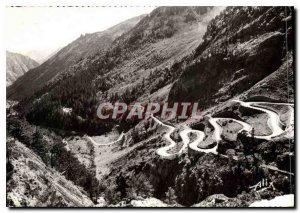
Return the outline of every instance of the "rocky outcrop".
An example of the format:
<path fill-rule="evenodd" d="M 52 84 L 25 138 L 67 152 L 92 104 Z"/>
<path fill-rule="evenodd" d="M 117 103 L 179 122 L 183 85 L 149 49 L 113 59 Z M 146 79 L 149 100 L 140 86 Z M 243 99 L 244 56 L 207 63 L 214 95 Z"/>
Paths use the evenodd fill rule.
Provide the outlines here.
<path fill-rule="evenodd" d="M 204 200 L 199 203 L 192 205 L 192 207 L 229 207 L 246 207 L 241 200 L 230 198 L 226 196 L 223 194 L 215 194 L 208 197 Z"/>
<path fill-rule="evenodd" d="M 159 200 L 155 198 L 146 198 L 148 199 L 140 200 L 132 200 L 131 202 L 131 206 L 134 207 L 168 207 L 168 205 L 160 200 Z"/>

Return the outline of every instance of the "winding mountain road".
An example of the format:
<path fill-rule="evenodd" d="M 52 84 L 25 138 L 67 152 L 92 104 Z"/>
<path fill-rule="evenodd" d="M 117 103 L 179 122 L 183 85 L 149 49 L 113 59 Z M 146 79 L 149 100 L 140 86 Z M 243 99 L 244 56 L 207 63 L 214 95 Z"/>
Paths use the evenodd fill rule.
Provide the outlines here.
<path fill-rule="evenodd" d="M 170 136 L 171 134 L 175 129 L 175 128 L 169 125 L 165 124 L 152 115 L 151 116 L 158 124 L 167 128 L 169 130 L 164 134 L 163 138 L 169 142 L 169 145 L 160 148 L 156 150 L 156 153 L 161 156 L 168 159 L 174 159 L 172 158 L 177 157 L 172 154 L 168 153 L 168 151 L 176 146 L 176 142 L 173 140 L 172 140 Z M 182 153 L 180 152 L 182 149 L 177 153 L 176 154 L 178 155 Z"/>
<path fill-rule="evenodd" d="M 221 137 L 223 129 L 218 123 L 218 121 L 228 121 L 230 120 L 237 123 L 243 127 L 238 132 L 244 131 L 248 132 L 249 136 L 253 127 L 249 124 L 245 122 L 231 118 L 217 118 L 207 115 L 208 121 L 212 126 L 214 130 L 212 138 L 216 143 L 215 147 L 209 148 L 200 148 L 199 146 L 203 141 L 205 137 L 205 133 L 202 131 L 190 129 L 187 125 L 179 134 L 182 140 L 183 144 L 180 150 L 174 153 L 169 152 L 176 147 L 177 143 L 171 138 L 171 134 L 175 131 L 176 128 L 161 121 L 157 118 L 152 115 L 151 114 L 151 118 L 157 123 L 167 129 L 166 133 L 163 135 L 163 139 L 170 144 L 157 149 L 156 153 L 163 158 L 168 159 L 173 159 L 181 155 L 187 148 L 196 152 L 211 153 L 218 154 L 218 146 L 220 141 L 222 140 Z M 262 104 L 285 105 L 292 107 L 295 104 L 283 103 L 259 102 L 245 102 L 238 100 L 232 100 L 235 102 L 239 103 L 241 106 L 261 111 L 268 114 L 268 125 L 273 133 L 266 136 L 254 135 L 255 138 L 260 139 L 270 140 L 275 137 L 279 136 L 285 132 L 282 128 L 283 125 L 280 120 L 279 116 L 276 112 L 257 105 Z M 108 146 L 117 143 L 125 137 L 126 135 L 122 132 L 117 140 L 109 143 L 104 144 L 98 143 L 89 136 L 85 136 L 90 142 L 97 146 Z M 192 141 L 189 135 L 194 133 L 197 137 Z M 290 116 L 293 117 L 293 110 Z"/>
<path fill-rule="evenodd" d="M 94 145 L 99 146 L 107 146 L 112 145 L 120 141 L 120 139 L 121 141 L 124 136 L 125 138 L 125 134 L 122 132 L 118 138 L 118 139 L 112 142 L 104 144 L 101 144 L 94 141 L 90 136 L 86 136 L 88 140 L 94 144 Z"/>
<path fill-rule="evenodd" d="M 243 127 L 238 131 L 240 132 L 245 130 L 249 134 L 253 127 L 249 124 L 245 122 L 230 118 L 214 118 L 207 114 L 208 121 L 214 128 L 213 138 L 216 142 L 216 145 L 212 148 L 207 149 L 199 148 L 198 145 L 203 142 L 203 140 L 205 137 L 205 133 L 202 131 L 186 128 L 179 133 L 183 143 L 182 148 L 178 152 L 174 153 L 170 153 L 169 151 L 176 146 L 176 142 L 170 137 L 175 129 L 175 127 L 165 124 L 151 114 L 151 116 L 158 124 L 163 126 L 167 128 L 168 130 L 163 137 L 170 144 L 156 150 L 156 153 L 163 158 L 169 159 L 173 159 L 180 155 L 185 151 L 187 147 L 192 150 L 199 152 L 218 154 L 217 149 L 218 149 L 218 145 L 221 140 L 221 136 L 223 129 L 218 123 L 218 121 L 226 121 L 230 120 L 234 122 L 239 123 Z M 255 138 L 260 139 L 270 140 L 275 137 L 279 136 L 286 131 L 282 129 L 282 125 L 283 126 L 277 113 L 271 110 L 265 108 L 261 106 L 257 106 L 257 104 L 269 104 L 286 105 L 293 106 L 293 104 L 285 103 L 280 103 L 258 102 L 245 102 L 238 100 L 233 100 L 241 105 L 241 106 L 261 111 L 268 114 L 268 125 L 273 133 L 266 136 L 254 135 Z M 196 135 L 196 138 L 193 142 L 188 135 L 192 133 Z"/>
<path fill-rule="evenodd" d="M 267 136 L 257 136 L 256 134 L 255 138 L 262 139 L 270 140 L 273 137 L 275 137 L 285 132 L 282 130 L 281 125 L 282 125 L 279 117 L 278 114 L 273 111 L 263 108 L 264 107 L 253 106 L 253 104 L 265 103 L 269 103 L 267 102 L 244 102 L 237 100 L 233 100 L 236 102 L 240 103 L 241 105 L 241 106 L 254 109 L 260 111 L 267 113 L 269 117 L 268 121 L 268 125 L 270 128 L 272 132 L 272 134 Z"/>

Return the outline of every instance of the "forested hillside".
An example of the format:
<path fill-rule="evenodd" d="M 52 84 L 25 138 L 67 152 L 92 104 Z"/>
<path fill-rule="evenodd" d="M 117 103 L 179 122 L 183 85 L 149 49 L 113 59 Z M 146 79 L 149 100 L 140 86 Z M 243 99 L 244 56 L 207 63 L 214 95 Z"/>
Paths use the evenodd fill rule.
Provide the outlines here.
<path fill-rule="evenodd" d="M 96 116 L 96 110 L 99 103 L 104 100 L 114 101 L 119 100 L 129 103 L 140 97 L 154 92 L 175 80 L 175 79 L 181 71 L 171 72 L 171 66 L 176 68 L 176 62 L 190 54 L 199 44 L 204 33 L 208 23 L 220 9 L 205 7 L 162 7 L 153 11 L 150 15 L 145 17 L 132 29 L 115 40 L 109 49 L 104 55 L 98 54 L 92 57 L 84 59 L 74 66 L 78 66 L 78 70 L 74 73 L 70 72 L 65 72 L 60 76 L 61 80 L 49 85 L 38 91 L 35 96 L 28 96 L 23 102 L 22 108 L 25 112 L 29 121 L 41 125 L 45 125 L 57 128 L 86 132 L 92 134 L 104 132 L 110 129 L 112 124 L 108 121 L 100 121 Z M 73 112 L 69 115 L 65 115 L 62 108 L 71 108 Z M 126 130 L 132 125 L 127 121 L 122 124 Z"/>
<path fill-rule="evenodd" d="M 204 41 L 196 50 L 191 62 L 182 66 L 186 66 L 182 75 L 173 86 L 170 93 L 169 99 L 174 100 L 188 101 L 197 100 L 206 107 L 225 101 L 252 87 L 256 83 L 275 71 L 288 60 L 287 58 L 293 46 L 293 36 L 291 10 L 285 7 L 275 7 L 271 8 L 267 7 L 228 7 L 210 23 L 204 36 Z M 288 101 L 286 97 L 282 97 L 282 101 Z M 289 79 L 282 79 L 289 83 Z"/>

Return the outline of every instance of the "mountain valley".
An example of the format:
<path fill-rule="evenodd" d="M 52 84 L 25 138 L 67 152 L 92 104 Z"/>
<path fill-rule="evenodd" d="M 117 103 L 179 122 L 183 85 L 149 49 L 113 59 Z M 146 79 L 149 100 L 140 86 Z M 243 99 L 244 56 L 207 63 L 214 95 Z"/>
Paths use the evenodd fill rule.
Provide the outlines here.
<path fill-rule="evenodd" d="M 149 14 L 136 17 L 121 23 L 102 32 L 84 35 L 66 46 L 41 65 L 28 71 L 7 89 L 7 206 L 58 207 L 62 206 L 75 207 L 246 207 L 258 205 L 264 200 L 291 199 L 295 193 L 295 164 L 294 107 L 295 84 L 294 73 L 294 12 L 292 7 L 158 7 Z M 201 116 L 184 119 L 163 119 L 153 114 L 144 120 L 120 118 L 103 120 L 96 116 L 99 103 L 114 103 L 122 102 L 127 105 L 157 103 L 198 103 Z"/>

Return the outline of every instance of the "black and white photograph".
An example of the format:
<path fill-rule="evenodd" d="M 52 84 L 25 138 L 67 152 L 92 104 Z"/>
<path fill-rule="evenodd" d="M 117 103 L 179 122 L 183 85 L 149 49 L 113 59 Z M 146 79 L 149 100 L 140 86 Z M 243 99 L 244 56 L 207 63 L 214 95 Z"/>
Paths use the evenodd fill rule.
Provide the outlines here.
<path fill-rule="evenodd" d="M 4 9 L 4 25 L 6 88 L 6 207 L 11 208 L 226 208 L 283 208 L 295 208 L 296 180 L 295 129 L 295 47 L 296 41 L 295 6 L 286 6 L 281 6 L 229 6 L 188 6 L 140 6 L 128 5 L 118 6 L 86 5 L 64 6 L 56 5 L 38 6 L 6 5 Z"/>

